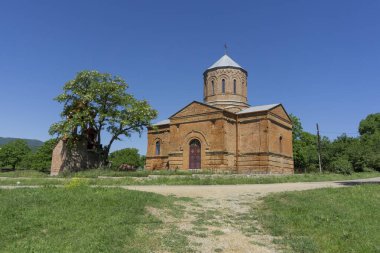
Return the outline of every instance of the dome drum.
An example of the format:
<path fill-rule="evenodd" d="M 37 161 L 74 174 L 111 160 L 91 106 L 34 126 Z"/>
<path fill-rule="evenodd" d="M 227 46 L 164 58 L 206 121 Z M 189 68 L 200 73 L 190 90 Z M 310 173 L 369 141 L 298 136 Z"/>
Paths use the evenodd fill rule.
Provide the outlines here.
<path fill-rule="evenodd" d="M 225 54 L 224 56 L 204 72 L 204 102 L 208 104 L 228 110 L 233 112 L 237 112 L 248 107 L 247 100 L 247 72 L 238 64 Z"/>

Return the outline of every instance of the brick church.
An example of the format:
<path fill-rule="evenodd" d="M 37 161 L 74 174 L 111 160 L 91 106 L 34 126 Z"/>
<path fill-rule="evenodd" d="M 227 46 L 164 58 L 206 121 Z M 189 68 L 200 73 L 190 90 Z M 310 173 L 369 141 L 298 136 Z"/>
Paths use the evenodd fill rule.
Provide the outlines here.
<path fill-rule="evenodd" d="M 226 54 L 203 73 L 203 85 L 204 95 L 203 102 L 194 101 L 181 109 L 167 119 L 157 123 L 148 129 L 148 145 L 146 159 L 146 169 L 150 170 L 169 169 L 208 169 L 216 171 L 227 171 L 241 173 L 263 173 L 267 174 L 284 173 L 293 173 L 292 132 L 292 123 L 282 104 L 252 106 L 248 105 L 247 94 L 248 85 L 247 80 L 248 72 Z"/>

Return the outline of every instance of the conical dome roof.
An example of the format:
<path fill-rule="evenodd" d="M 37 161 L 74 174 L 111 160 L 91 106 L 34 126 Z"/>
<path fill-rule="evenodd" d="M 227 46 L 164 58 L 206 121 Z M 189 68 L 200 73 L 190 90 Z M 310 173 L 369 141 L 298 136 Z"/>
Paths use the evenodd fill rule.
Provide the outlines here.
<path fill-rule="evenodd" d="M 208 70 L 211 69 L 221 67 L 235 67 L 244 69 L 242 67 L 226 54 L 221 57 L 221 58 L 208 68 Z"/>

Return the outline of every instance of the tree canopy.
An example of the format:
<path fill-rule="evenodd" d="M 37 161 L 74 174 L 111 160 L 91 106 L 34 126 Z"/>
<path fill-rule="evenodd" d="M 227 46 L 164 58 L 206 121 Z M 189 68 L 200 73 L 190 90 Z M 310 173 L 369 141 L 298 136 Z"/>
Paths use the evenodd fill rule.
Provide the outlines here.
<path fill-rule="evenodd" d="M 118 150 L 111 153 L 109 159 L 111 162 L 112 166 L 114 169 L 118 169 L 122 164 L 126 164 L 131 165 L 135 167 L 144 167 L 145 161 L 145 156 L 140 156 L 139 152 L 138 154 L 138 149 L 134 148 L 127 148 L 119 150 Z"/>
<path fill-rule="evenodd" d="M 143 100 L 139 100 L 126 92 L 128 86 L 122 78 L 105 73 L 100 73 L 96 71 L 83 71 L 78 73 L 74 79 L 66 83 L 63 88 L 63 93 L 56 97 L 55 100 L 63 104 L 63 110 L 61 114 L 62 120 L 52 125 L 49 131 L 51 135 L 56 135 L 60 138 L 64 138 L 70 142 L 74 142 L 82 136 L 84 136 L 89 129 L 95 130 L 96 134 L 95 145 L 98 149 L 102 149 L 107 159 L 111 146 L 115 140 L 119 140 L 123 136 L 129 137 L 134 132 L 141 134 L 144 128 L 150 125 L 151 120 L 157 117 L 157 111 L 151 108 L 147 101 Z M 102 132 L 107 131 L 111 137 L 108 143 L 102 143 Z"/>
<path fill-rule="evenodd" d="M 15 169 L 21 162 L 24 157 L 31 151 L 27 144 L 27 142 L 23 140 L 19 139 L 18 140 L 12 141 L 2 146 L 0 150 L 0 165 L 3 166 L 11 166 L 12 169 Z"/>
<path fill-rule="evenodd" d="M 21 164 L 20 162 L 20 167 L 26 169 L 31 169 L 38 170 L 42 172 L 49 172 L 51 167 L 52 155 L 53 150 L 57 143 L 57 139 L 51 139 L 43 143 L 43 145 L 33 152 L 30 152 L 23 158 Z"/>
<path fill-rule="evenodd" d="M 324 171 L 329 171 L 341 173 L 350 173 L 353 171 L 359 172 L 369 170 L 376 170 L 380 171 L 380 113 L 367 115 L 368 116 L 360 122 L 358 129 L 360 136 L 356 137 L 350 137 L 345 134 L 340 135 L 336 139 L 331 141 L 326 137 L 322 137 L 321 142 L 321 150 L 322 166 Z M 290 115 L 293 123 L 293 155 L 295 168 L 304 171 L 317 171 L 318 164 L 317 147 L 317 136 L 313 134 L 303 131 L 301 121 L 293 115 Z"/>
<path fill-rule="evenodd" d="M 373 135 L 380 132 L 380 113 L 375 113 L 377 114 L 371 114 L 361 121 L 359 125 L 359 132 L 361 136 L 368 135 Z"/>

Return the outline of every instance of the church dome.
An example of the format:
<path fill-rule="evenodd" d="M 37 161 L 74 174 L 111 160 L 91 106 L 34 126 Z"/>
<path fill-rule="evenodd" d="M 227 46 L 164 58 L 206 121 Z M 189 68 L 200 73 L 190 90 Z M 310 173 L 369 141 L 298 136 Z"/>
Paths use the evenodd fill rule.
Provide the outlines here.
<path fill-rule="evenodd" d="M 226 54 L 221 57 L 221 58 L 208 68 L 208 70 L 215 68 L 224 67 L 232 67 L 244 69 L 230 57 Z"/>

